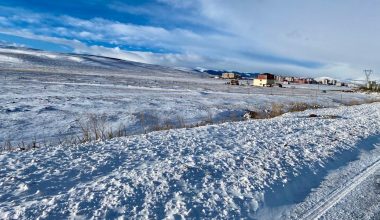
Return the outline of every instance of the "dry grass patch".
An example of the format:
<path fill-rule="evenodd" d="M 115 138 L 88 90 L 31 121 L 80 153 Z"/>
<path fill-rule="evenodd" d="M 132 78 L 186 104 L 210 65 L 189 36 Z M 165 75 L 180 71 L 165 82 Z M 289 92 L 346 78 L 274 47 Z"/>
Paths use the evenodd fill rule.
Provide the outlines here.
<path fill-rule="evenodd" d="M 268 118 L 271 118 L 279 116 L 285 113 L 284 105 L 282 104 L 272 103 L 271 106 L 271 108 L 268 114 Z"/>

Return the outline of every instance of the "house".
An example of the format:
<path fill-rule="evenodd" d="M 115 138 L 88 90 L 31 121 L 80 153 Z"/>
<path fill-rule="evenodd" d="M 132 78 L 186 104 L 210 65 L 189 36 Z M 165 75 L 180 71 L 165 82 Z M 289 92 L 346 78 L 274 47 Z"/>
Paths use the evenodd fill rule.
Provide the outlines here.
<path fill-rule="evenodd" d="M 281 76 L 277 76 L 276 74 L 275 79 L 277 82 L 283 82 L 285 79 L 285 77 Z"/>
<path fill-rule="evenodd" d="M 294 82 L 295 78 L 293 77 L 285 77 L 285 79 L 283 80 L 290 82 L 288 83 Z"/>
<path fill-rule="evenodd" d="M 343 82 L 338 82 L 337 81 L 336 86 L 342 87 L 347 85 Z"/>
<path fill-rule="evenodd" d="M 296 83 L 301 84 L 308 84 L 308 83 L 307 79 L 303 78 L 297 78 L 293 81 Z"/>
<path fill-rule="evenodd" d="M 253 82 L 253 86 L 273 86 L 271 85 L 275 84 L 275 76 L 272 74 L 268 73 L 265 73 L 258 75 L 257 79 L 254 79 Z"/>
<path fill-rule="evenodd" d="M 306 78 L 307 85 L 308 84 L 316 84 L 317 82 L 312 78 Z"/>
<path fill-rule="evenodd" d="M 377 85 L 376 87 L 376 82 L 374 81 L 369 81 L 367 84 L 367 88 L 370 89 L 376 89 Z"/>
<path fill-rule="evenodd" d="M 330 80 L 326 78 L 324 79 L 322 79 L 322 84 L 327 85 L 330 83 Z"/>
<path fill-rule="evenodd" d="M 222 76 L 223 79 L 238 79 L 242 77 L 238 74 L 236 73 L 231 73 L 225 72 L 227 73 L 223 73 Z"/>

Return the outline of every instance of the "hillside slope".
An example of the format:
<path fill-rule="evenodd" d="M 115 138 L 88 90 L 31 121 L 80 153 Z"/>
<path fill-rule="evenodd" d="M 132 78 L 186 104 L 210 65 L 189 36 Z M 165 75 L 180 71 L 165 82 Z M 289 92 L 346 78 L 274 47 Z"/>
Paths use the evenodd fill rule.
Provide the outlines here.
<path fill-rule="evenodd" d="M 204 77 L 208 75 L 194 72 L 180 70 L 168 67 L 157 65 L 147 64 L 112 58 L 92 55 L 78 54 L 70 54 L 50 52 L 27 48 L 10 47 L 6 46 L 0 46 L 0 69 L 8 71 L 27 71 L 31 72 L 35 71 L 40 72 L 54 72 L 76 74 L 107 75 L 122 74 L 125 76 L 145 76 L 168 77 L 186 77 L 184 78 Z"/>

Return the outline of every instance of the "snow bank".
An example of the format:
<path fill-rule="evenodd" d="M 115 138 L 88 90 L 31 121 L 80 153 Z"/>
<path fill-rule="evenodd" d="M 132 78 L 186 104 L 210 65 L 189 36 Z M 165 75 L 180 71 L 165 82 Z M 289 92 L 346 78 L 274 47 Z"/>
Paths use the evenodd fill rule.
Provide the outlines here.
<path fill-rule="evenodd" d="M 261 204 L 265 193 L 275 185 L 284 184 L 307 167 L 313 170 L 321 169 L 326 161 L 346 150 L 354 148 L 356 143 L 362 138 L 379 133 L 380 104 L 369 104 L 358 106 L 316 110 L 284 115 L 277 118 L 208 126 L 191 129 L 182 129 L 158 132 L 69 147 L 63 146 L 26 152 L 11 152 L 0 155 L 0 218 L 35 218 L 39 217 L 62 218 L 115 218 L 123 215 L 129 218 L 176 218 L 181 217 L 204 218 L 232 218 L 251 217 Z M 335 119 L 323 118 L 307 118 L 311 112 L 321 115 L 337 115 Z"/>

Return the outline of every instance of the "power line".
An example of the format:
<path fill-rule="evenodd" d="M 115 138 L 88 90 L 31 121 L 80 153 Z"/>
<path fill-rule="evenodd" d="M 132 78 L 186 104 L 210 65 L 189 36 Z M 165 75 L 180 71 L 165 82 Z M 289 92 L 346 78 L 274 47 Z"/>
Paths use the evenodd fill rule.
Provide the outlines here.
<path fill-rule="evenodd" d="M 364 73 L 366 77 L 366 83 L 368 84 L 370 80 L 370 76 L 373 74 L 373 70 L 369 69 L 365 70 L 364 69 Z"/>

